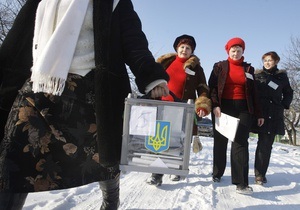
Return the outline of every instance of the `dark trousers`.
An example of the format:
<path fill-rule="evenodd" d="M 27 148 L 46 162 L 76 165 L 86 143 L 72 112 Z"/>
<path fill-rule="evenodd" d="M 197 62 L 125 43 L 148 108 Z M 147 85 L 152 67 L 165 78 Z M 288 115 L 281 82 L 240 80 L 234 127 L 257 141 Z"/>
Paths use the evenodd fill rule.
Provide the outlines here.
<path fill-rule="evenodd" d="M 272 146 L 274 141 L 275 135 L 276 134 L 272 134 L 258 133 L 258 139 L 257 146 L 255 154 L 255 159 L 254 170 L 255 176 L 258 176 L 265 177 L 269 165 L 271 154 Z"/>
<path fill-rule="evenodd" d="M 0 195 L 0 208 L 4 210 L 22 210 L 23 206 L 25 203 L 28 193 L 5 193 L 1 192 Z"/>
<path fill-rule="evenodd" d="M 224 136 L 214 129 L 213 131 L 214 133 L 214 137 L 213 156 L 213 176 L 216 177 L 221 178 L 223 175 L 225 171 L 227 160 L 227 149 L 228 139 L 224 137 Z"/>
<path fill-rule="evenodd" d="M 253 117 L 248 111 L 246 100 L 222 100 L 221 112 L 225 113 L 232 116 L 240 119 L 235 138 L 231 146 L 231 166 L 232 184 L 246 186 L 248 185 L 249 164 L 249 160 L 248 141 L 250 129 L 253 119 Z M 213 159 L 213 176 L 220 178 L 223 176 L 226 166 L 227 154 L 227 149 L 228 139 L 215 130 L 214 126 L 214 136 Z M 213 126 L 215 121 L 214 114 L 213 116 Z"/>

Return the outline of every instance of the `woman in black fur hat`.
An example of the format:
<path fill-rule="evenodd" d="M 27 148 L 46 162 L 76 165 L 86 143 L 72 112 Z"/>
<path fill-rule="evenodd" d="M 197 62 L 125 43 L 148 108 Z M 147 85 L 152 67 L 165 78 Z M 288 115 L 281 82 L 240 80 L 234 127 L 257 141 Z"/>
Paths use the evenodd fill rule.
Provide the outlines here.
<path fill-rule="evenodd" d="M 195 112 L 199 117 L 203 117 L 209 114 L 211 110 L 211 102 L 208 96 L 209 90 L 206 81 L 205 75 L 203 69 L 200 64 L 200 59 L 193 53 L 196 47 L 196 43 L 194 37 L 185 34 L 176 38 L 173 45 L 174 49 L 177 53 L 170 53 L 160 56 L 157 60 L 158 63 L 161 63 L 168 74 L 170 78 L 168 85 L 169 90 L 173 92 L 177 98 L 182 101 L 186 101 L 189 99 L 195 100 Z M 198 153 L 202 149 L 202 145 L 197 134 L 197 127 L 194 123 L 193 132 L 193 149 L 194 153 Z M 153 174 L 148 181 L 149 184 L 158 186 L 162 184 L 162 174 Z M 162 100 L 169 101 L 174 101 L 174 98 L 170 95 L 161 98 Z M 179 181 L 181 176 L 177 175 L 171 178 L 174 181 Z"/>

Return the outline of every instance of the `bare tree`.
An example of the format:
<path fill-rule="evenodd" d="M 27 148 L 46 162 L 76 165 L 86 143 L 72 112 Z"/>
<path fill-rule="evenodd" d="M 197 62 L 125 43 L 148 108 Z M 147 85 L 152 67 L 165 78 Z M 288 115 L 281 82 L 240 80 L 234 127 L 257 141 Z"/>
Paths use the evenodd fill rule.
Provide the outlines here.
<path fill-rule="evenodd" d="M 1 0 L 0 3 L 0 45 L 1 45 L 6 36 L 8 32 L 12 26 L 16 16 L 22 6 L 27 1 L 25 0 Z"/>
<path fill-rule="evenodd" d="M 300 38 L 298 37 L 291 37 L 291 42 L 289 48 L 288 48 L 286 53 L 283 57 L 283 63 L 282 61 L 283 68 L 287 70 L 288 72 L 289 77 L 291 86 L 293 88 L 294 92 L 292 104 L 291 103 L 290 109 L 285 111 L 285 123 L 286 129 L 289 139 L 290 144 L 296 145 L 297 143 L 296 139 L 297 139 L 296 130 L 297 132 L 297 127 L 299 127 L 300 115 L 299 116 L 300 110 L 300 83 L 299 85 L 300 77 Z"/>

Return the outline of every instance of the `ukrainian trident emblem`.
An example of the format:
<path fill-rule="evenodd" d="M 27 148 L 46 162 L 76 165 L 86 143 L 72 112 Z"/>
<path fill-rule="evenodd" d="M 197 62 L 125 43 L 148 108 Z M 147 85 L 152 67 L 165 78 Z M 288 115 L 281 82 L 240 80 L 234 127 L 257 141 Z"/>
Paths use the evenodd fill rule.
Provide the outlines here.
<path fill-rule="evenodd" d="M 156 123 L 155 136 L 146 136 L 145 143 L 145 147 L 149 150 L 153 152 L 158 153 L 165 151 L 169 149 L 170 141 L 170 122 L 162 121 L 156 121 Z"/>

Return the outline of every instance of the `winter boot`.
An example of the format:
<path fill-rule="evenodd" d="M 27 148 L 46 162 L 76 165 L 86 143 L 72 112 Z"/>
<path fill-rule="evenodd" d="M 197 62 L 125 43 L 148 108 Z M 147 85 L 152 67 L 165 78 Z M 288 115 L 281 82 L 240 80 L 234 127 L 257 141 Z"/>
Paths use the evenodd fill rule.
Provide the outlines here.
<path fill-rule="evenodd" d="M 163 174 L 152 174 L 152 175 L 147 182 L 148 184 L 153 185 L 160 186 L 162 184 L 162 180 Z"/>
<path fill-rule="evenodd" d="M 253 193 L 253 189 L 249 186 L 242 186 L 238 185 L 236 188 L 236 192 L 240 194 L 249 195 Z"/>
<path fill-rule="evenodd" d="M 120 178 L 118 175 L 116 178 L 104 181 L 101 181 L 99 182 L 102 193 L 103 200 L 100 210 L 117 210 L 120 204 L 119 195 L 120 187 L 119 189 Z"/>
<path fill-rule="evenodd" d="M 212 178 L 213 182 L 215 182 L 219 183 L 221 180 L 221 178 L 214 176 Z"/>
<path fill-rule="evenodd" d="M 266 183 L 267 183 L 267 181 L 266 177 L 258 176 L 256 176 L 255 179 L 255 184 L 262 185 Z"/>
<path fill-rule="evenodd" d="M 29 193 L 5 193 L 1 192 L 0 195 L 0 203 L 1 209 L 10 210 L 22 210 L 24 203 L 25 205 L 26 198 L 28 194 Z"/>
<path fill-rule="evenodd" d="M 171 175 L 171 180 L 174 181 L 180 181 L 181 178 L 180 175 Z"/>

